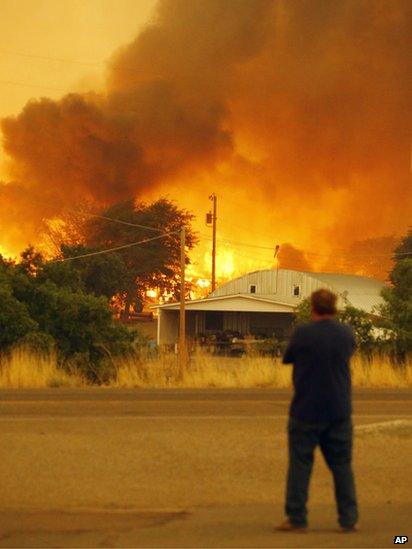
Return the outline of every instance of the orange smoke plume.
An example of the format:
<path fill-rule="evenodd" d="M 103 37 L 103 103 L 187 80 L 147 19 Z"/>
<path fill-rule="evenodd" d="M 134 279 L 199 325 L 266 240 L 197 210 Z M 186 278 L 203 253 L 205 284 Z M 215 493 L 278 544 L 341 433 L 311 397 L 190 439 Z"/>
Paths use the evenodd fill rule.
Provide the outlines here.
<path fill-rule="evenodd" d="M 370 256 L 385 249 L 384 269 L 389 267 L 388 239 L 393 241 L 405 231 L 412 214 L 410 160 L 411 50 L 412 4 L 403 0 L 302 0 L 240 0 L 234 4 L 217 0 L 161 0 L 152 23 L 113 56 L 108 66 L 106 94 L 70 94 L 55 102 L 46 98 L 29 102 L 19 116 L 2 120 L 4 149 L 9 158 L 10 180 L 0 186 L 0 221 L 4 246 L 22 246 L 40 234 L 45 220 L 59 215 L 66 207 L 86 201 L 100 207 L 129 197 L 150 198 L 161 192 L 177 198 L 202 216 L 208 204 L 200 203 L 214 190 L 221 191 L 220 230 L 228 238 L 235 228 L 239 239 L 269 245 L 285 242 L 309 252 L 298 257 L 290 247 L 288 266 L 377 273 L 370 266 Z M 377 239 L 362 257 L 362 243 L 353 250 L 355 241 Z M 232 273 L 247 257 L 234 252 Z M 271 254 L 258 256 L 270 263 Z"/>

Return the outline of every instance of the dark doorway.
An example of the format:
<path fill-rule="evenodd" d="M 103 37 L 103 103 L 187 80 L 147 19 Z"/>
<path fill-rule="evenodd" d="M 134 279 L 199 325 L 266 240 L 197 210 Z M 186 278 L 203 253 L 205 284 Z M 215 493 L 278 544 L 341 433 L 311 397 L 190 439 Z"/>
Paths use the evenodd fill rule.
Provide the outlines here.
<path fill-rule="evenodd" d="M 223 312 L 215 312 L 207 311 L 205 315 L 205 327 L 206 331 L 222 331 L 223 329 Z"/>

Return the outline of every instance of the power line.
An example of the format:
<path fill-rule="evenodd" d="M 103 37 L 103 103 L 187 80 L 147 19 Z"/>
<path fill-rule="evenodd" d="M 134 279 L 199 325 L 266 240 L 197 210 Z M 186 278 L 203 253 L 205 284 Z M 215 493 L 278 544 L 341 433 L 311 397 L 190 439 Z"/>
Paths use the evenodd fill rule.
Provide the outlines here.
<path fill-rule="evenodd" d="M 129 226 L 140 228 L 157 232 L 162 233 L 163 229 L 151 226 L 129 222 L 119 219 L 99 214 L 95 214 L 90 212 L 79 210 L 72 208 L 64 208 L 61 213 L 69 212 L 80 216 L 93 217 L 106 220 L 124 225 Z M 32 199 L 32 202 L 35 202 L 40 205 L 45 206 L 50 206 L 50 202 L 47 203 L 37 199 Z M 55 203 L 56 207 L 59 206 Z M 170 231 L 169 234 L 173 234 Z"/>
<path fill-rule="evenodd" d="M 157 232 L 162 232 L 162 229 L 157 228 L 149 226 L 145 226 L 145 225 L 128 222 L 118 219 L 96 214 L 90 214 L 83 214 L 92 217 L 98 218 L 125 225 L 150 230 Z M 173 233 L 169 233 L 167 234 L 171 234 Z M 74 210 L 70 210 L 73 211 L 74 213 Z"/>
<path fill-rule="evenodd" d="M 30 88 L 61 92 L 70 95 L 80 95 L 84 96 L 87 95 L 87 91 L 77 91 L 70 87 L 63 88 L 63 87 L 48 86 L 37 84 L 7 80 L 0 80 L 0 84 L 25 87 L 26 88 Z M 105 111 L 109 114 L 123 115 L 128 114 L 128 115 L 135 114 L 141 115 L 143 111 L 136 109 L 126 109 L 115 107 L 112 104 L 106 103 Z M 148 105 L 152 105 L 158 107 L 158 104 L 153 102 L 150 98 L 143 100 L 133 100 L 132 103 L 137 106 L 147 107 Z M 101 111 L 101 107 L 97 104 L 92 104 L 92 106 Z M 201 110 L 201 106 L 192 106 L 191 109 L 196 109 Z"/>
<path fill-rule="evenodd" d="M 236 246 L 247 247 L 269 251 L 274 251 L 274 246 L 270 247 L 247 243 L 230 240 L 228 239 L 221 238 L 217 240 L 222 243 L 227 243 Z M 355 257 L 363 257 L 367 258 L 384 257 L 395 255 L 395 252 L 390 252 L 379 254 L 370 254 L 356 253 L 346 252 L 340 249 L 340 252 L 346 254 L 348 258 Z M 333 254 L 323 254 L 315 252 L 311 252 L 300 248 L 296 248 L 296 251 L 301 252 L 306 255 L 319 257 L 330 258 Z M 396 255 L 411 255 L 411 252 L 399 252 L 401 253 L 396 253 Z M 199 234 L 204 238 L 210 239 L 212 238 L 203 233 Z"/>
<path fill-rule="evenodd" d="M 149 230 L 161 233 L 163 229 L 161 229 L 151 226 L 129 222 L 123 220 L 102 215 L 83 212 L 76 210 L 71 209 L 67 210 L 80 215 L 85 215 L 90 217 L 94 217 L 100 219 L 106 220 L 124 225 Z M 170 231 L 167 233 L 162 234 L 174 234 L 180 231 Z"/>
<path fill-rule="evenodd" d="M 98 214 L 94 214 L 70 208 L 65 210 L 80 215 L 81 215 L 103 219 L 128 226 L 140 228 L 157 232 L 161 232 L 163 230 L 158 228 L 125 221 L 115 218 Z M 352 263 L 350 259 L 352 257 L 367 258 L 386 257 L 395 255 L 395 252 L 391 252 L 382 254 L 353 254 L 349 252 L 344 252 L 348 257 L 345 259 L 340 259 L 338 263 L 349 265 Z M 274 247 L 262 246 L 243 242 L 239 242 L 228 239 L 219 238 L 218 242 L 230 244 L 236 246 L 245 247 L 274 252 Z M 330 259 L 331 258 L 331 254 L 321 254 L 314 252 L 308 252 L 303 249 L 297 248 L 296 250 L 301 252 L 307 256 L 322 257 Z M 197 233 L 203 238 L 210 240 L 213 238 L 204 233 Z M 411 255 L 411 252 L 398 252 L 397 256 Z M 174 234 L 180 231 L 172 231 L 164 234 Z M 46 204 L 37 200 L 36 200 L 32 200 L 40 204 Z M 262 257 L 262 262 L 266 261 Z"/>
<path fill-rule="evenodd" d="M 54 61 L 68 63 L 78 64 L 90 66 L 101 66 L 105 64 L 102 62 L 89 62 L 78 60 L 63 58 L 54 57 L 41 55 L 31 54 L 23 52 L 19 52 L 7 50 L 0 50 L 0 54 L 9 55 L 27 58 L 45 60 L 50 61 Z"/>
<path fill-rule="evenodd" d="M 0 54 L 7 55 L 11 55 L 20 57 L 50 61 L 63 63 L 67 63 L 106 68 L 106 63 L 102 61 L 98 62 L 99 61 L 84 61 L 75 59 L 63 58 L 41 55 L 33 54 L 29 53 L 6 50 L 0 50 Z M 154 76 L 162 76 L 158 72 L 147 70 L 141 70 L 123 65 L 116 65 L 115 68 L 117 69 L 124 70 L 138 74 L 146 74 Z"/>
<path fill-rule="evenodd" d="M 66 211 L 70 211 L 82 215 L 103 219 L 129 226 L 141 228 L 161 233 L 162 229 L 124 221 L 119 219 L 97 214 L 90 213 L 72 209 Z M 270 247 L 235 241 L 228 239 L 220 238 L 216 241 L 242 247 L 246 247 L 274 252 L 274 246 Z M 350 263 L 350 257 L 364 257 L 366 258 L 385 257 L 394 255 L 394 252 L 391 252 L 383 254 L 353 254 L 349 252 L 345 252 L 349 257 L 338 262 L 343 263 Z M 309 252 L 299 248 L 295 249 L 306 255 L 319 257 L 330 258 L 331 254 L 321 254 L 314 252 Z M 212 240 L 212 237 L 204 233 L 199 233 L 200 236 L 205 239 Z M 395 255 L 411 255 L 411 252 L 401 252 Z"/>
<path fill-rule="evenodd" d="M 146 243 L 163 238 L 167 237 L 171 234 L 175 234 L 181 231 L 172 231 L 174 232 L 169 232 L 158 236 L 146 239 L 141 240 L 137 242 L 127 244 L 103 250 L 88 253 L 66 258 L 58 259 L 50 261 L 50 263 L 63 262 L 99 255 L 112 252 Z"/>
<path fill-rule="evenodd" d="M 396 252 L 388 252 L 380 254 L 354 253 L 341 249 L 337 250 L 337 252 L 352 257 L 363 257 L 367 258 L 384 257 L 395 255 Z M 248 247 L 265 250 L 273 252 L 274 251 L 274 247 L 263 246 L 240 242 L 238 242 L 226 239 L 218 239 L 219 242 L 227 242 L 235 245 Z M 303 249 L 297 248 L 296 250 L 301 252 L 308 256 L 330 258 L 333 254 L 324 254 L 316 252 L 306 251 Z M 225 196 L 225 202 L 229 201 L 233 204 L 243 207 L 244 204 L 238 201 L 233 200 L 233 196 Z M 246 231 L 250 230 L 250 227 L 247 228 L 236 224 L 236 228 Z M 396 254 L 397 255 L 410 255 L 412 252 L 404 252 Z M 230 227 L 231 229 L 235 226 L 230 222 Z M 209 238 L 203 234 L 204 238 Z M 220 220 L 224 224 L 224 220 Z"/>
<path fill-rule="evenodd" d="M 63 92 L 67 92 L 71 89 L 69 88 L 61 88 L 49 86 L 40 85 L 21 82 L 18 82 L 6 80 L 0 80 L 0 84 L 4 84 L 9 85 L 26 87 L 33 88 L 37 88 L 41 89 L 58 91 Z"/>

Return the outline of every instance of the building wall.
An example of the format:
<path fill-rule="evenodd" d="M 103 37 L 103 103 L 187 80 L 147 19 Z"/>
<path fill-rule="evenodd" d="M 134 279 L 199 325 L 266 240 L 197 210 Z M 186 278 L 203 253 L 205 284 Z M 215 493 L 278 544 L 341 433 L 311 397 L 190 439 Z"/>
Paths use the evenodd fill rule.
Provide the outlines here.
<path fill-rule="evenodd" d="M 276 337 L 280 339 L 288 336 L 291 330 L 293 319 L 293 315 L 289 313 L 258 313 L 236 312 L 217 312 L 223 316 L 222 329 L 241 333 L 243 335 L 264 335 L 268 337 Z M 178 311 L 166 311 L 162 310 L 159 316 L 159 344 L 174 344 L 178 342 L 179 327 L 179 315 Z M 186 334 L 188 339 L 194 338 L 198 335 L 206 333 L 206 319 L 207 311 L 191 311 L 186 313 Z"/>
<path fill-rule="evenodd" d="M 245 334 L 250 332 L 250 313 L 234 311 L 229 312 L 221 312 L 223 320 L 222 330 L 228 330 L 237 331 Z M 194 334 L 204 334 L 206 331 L 206 317 L 208 313 L 207 311 L 197 311 L 194 313 L 189 313 L 189 316 L 195 315 L 194 330 L 187 333 Z M 210 312 L 216 312 L 215 310 Z"/>
<path fill-rule="evenodd" d="M 158 324 L 158 343 L 162 345 L 173 344 L 178 341 L 179 323 L 179 315 L 178 311 L 170 310 L 165 310 L 159 309 Z"/>
<path fill-rule="evenodd" d="M 283 339 L 289 336 L 292 330 L 294 317 L 293 314 L 283 313 L 285 314 L 272 313 L 252 313 L 249 320 L 250 324 L 250 333 L 256 335 L 263 335 L 267 337 L 272 337 L 274 336 L 279 339 Z"/>
<path fill-rule="evenodd" d="M 218 297 L 227 295 L 246 294 L 252 295 L 250 291 L 250 285 L 256 286 L 256 296 L 266 297 L 290 304 L 297 305 L 306 297 L 310 295 L 313 291 L 321 287 L 327 287 L 331 288 L 327 283 L 315 279 L 306 273 L 292 270 L 279 269 L 279 271 L 273 270 L 266 270 L 253 272 L 225 284 L 220 287 L 212 293 L 210 297 Z M 293 292 L 295 286 L 299 286 L 300 291 L 299 296 L 295 296 Z"/>
<path fill-rule="evenodd" d="M 250 332 L 250 313 L 244 312 L 229 312 L 224 314 L 224 330 L 228 330 L 237 331 L 241 333 L 245 334 Z"/>

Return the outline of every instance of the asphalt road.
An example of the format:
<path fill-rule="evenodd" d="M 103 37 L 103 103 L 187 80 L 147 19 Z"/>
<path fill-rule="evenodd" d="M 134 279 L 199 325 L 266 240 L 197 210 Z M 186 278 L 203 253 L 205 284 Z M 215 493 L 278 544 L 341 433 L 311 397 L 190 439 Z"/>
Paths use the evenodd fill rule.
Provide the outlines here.
<path fill-rule="evenodd" d="M 285 430 L 290 392 L 279 390 L 118 390 L 96 388 L 92 389 L 0 390 L 0 547 L 387 547 L 393 546 L 394 535 L 410 535 L 412 505 L 410 471 L 412 448 L 412 390 L 366 390 L 354 392 L 354 422 L 357 427 L 355 445 L 355 464 L 361 513 L 361 532 L 349 535 L 336 534 L 332 481 L 321 457 L 317 456 L 311 488 L 310 511 L 311 531 L 307 534 L 281 534 L 273 532 L 273 526 L 282 519 L 283 498 L 286 461 Z"/>

